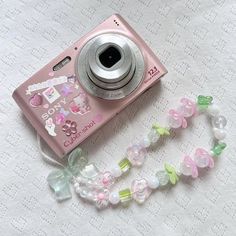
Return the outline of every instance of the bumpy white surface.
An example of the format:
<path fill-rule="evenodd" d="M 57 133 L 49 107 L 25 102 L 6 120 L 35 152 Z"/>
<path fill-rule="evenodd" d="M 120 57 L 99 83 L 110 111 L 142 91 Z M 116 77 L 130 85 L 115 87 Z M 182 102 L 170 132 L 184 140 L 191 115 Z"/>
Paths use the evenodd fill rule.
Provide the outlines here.
<path fill-rule="evenodd" d="M 30 0 L 0 0 L 0 133 L 0 235 L 9 236 L 52 236 L 127 235 L 131 236 L 146 235 L 177 235 L 182 236 L 207 235 L 211 236 L 235 235 L 236 229 L 236 155 L 235 135 L 236 105 L 236 80 L 235 76 L 236 50 L 236 6 L 234 0 L 134 0 L 130 1 L 116 0 Z M 119 207 L 99 212 L 92 206 L 83 202 L 73 193 L 73 199 L 59 204 L 53 199 L 53 195 L 46 182 L 46 175 L 55 168 L 44 163 L 40 156 L 36 143 L 35 132 L 28 123 L 11 97 L 12 91 L 19 85 L 63 50 L 114 12 L 120 12 L 159 56 L 169 71 L 159 84 L 155 86 L 85 142 L 82 146 L 88 153 L 89 158 L 102 169 L 106 169 L 121 158 L 128 143 L 132 140 L 138 140 L 149 128 L 153 121 L 158 120 L 163 122 L 168 109 L 176 106 L 176 99 L 184 95 L 194 98 L 199 94 L 209 94 L 213 96 L 228 120 L 227 148 L 212 171 L 201 175 L 196 181 L 186 181 L 167 191 L 158 191 L 150 197 L 144 205 L 139 207 L 134 201 L 128 209 Z M 153 175 L 166 161 L 176 165 L 186 153 L 191 155 L 196 147 L 211 147 L 211 134 L 205 118 L 201 117 L 194 120 L 190 128 L 159 143 L 159 147 L 152 149 L 143 168 L 138 170 L 133 169 L 131 175 L 119 183 L 117 187 L 123 187 L 131 183 L 131 178 Z"/>

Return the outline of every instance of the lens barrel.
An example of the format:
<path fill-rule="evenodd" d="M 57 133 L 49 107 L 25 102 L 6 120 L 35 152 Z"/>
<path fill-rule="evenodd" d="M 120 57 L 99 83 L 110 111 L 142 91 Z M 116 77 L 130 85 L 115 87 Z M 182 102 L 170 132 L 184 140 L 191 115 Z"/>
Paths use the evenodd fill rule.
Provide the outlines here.
<path fill-rule="evenodd" d="M 143 78 L 144 68 L 144 62 L 142 54 L 140 50 L 135 43 L 125 36 L 118 34 L 102 34 L 87 42 L 78 56 L 77 65 L 77 70 L 78 78 L 84 88 L 90 93 L 95 96 L 106 99 L 111 100 L 119 99 L 128 96 L 131 92 L 135 90 Z"/>

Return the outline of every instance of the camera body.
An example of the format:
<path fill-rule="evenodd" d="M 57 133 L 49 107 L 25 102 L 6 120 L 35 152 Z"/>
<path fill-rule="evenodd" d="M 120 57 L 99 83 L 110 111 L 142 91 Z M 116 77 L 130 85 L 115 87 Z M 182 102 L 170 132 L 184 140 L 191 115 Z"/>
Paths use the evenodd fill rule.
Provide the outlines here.
<path fill-rule="evenodd" d="M 57 155 L 62 158 L 63 157 L 104 124 L 117 114 L 130 103 L 160 79 L 167 71 L 144 41 L 137 34 L 120 15 L 115 14 L 110 17 L 76 42 L 30 78 L 16 89 L 13 94 L 13 97 L 29 121 L 39 134 Z"/>

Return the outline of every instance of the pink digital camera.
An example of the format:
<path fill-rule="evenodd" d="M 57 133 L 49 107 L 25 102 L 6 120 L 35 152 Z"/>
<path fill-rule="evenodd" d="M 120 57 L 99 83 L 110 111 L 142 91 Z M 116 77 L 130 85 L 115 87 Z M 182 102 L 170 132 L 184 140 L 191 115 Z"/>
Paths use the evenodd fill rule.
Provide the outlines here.
<path fill-rule="evenodd" d="M 13 94 L 13 97 L 29 121 L 39 134 L 59 157 L 63 157 L 89 136 L 161 78 L 167 71 L 147 45 L 128 24 L 121 16 L 115 14 L 110 17 L 67 49 L 16 89 Z"/>

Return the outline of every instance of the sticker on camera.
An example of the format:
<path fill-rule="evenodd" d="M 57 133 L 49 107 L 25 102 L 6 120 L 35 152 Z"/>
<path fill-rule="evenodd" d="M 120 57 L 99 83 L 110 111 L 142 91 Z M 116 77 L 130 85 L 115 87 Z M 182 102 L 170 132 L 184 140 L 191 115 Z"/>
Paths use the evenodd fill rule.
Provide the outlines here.
<path fill-rule="evenodd" d="M 50 136 L 56 136 L 57 134 L 55 132 L 55 125 L 52 118 L 50 118 L 46 120 L 45 124 L 45 128 Z"/>
<path fill-rule="evenodd" d="M 57 100 L 60 96 L 60 95 L 57 90 L 53 87 L 50 87 L 47 89 L 42 93 L 49 103 L 52 103 Z"/>
<path fill-rule="evenodd" d="M 78 96 L 73 99 L 69 106 L 72 113 L 83 115 L 89 112 L 91 109 L 90 104 L 89 106 L 89 101 L 85 93 L 82 92 L 78 94 Z"/>

